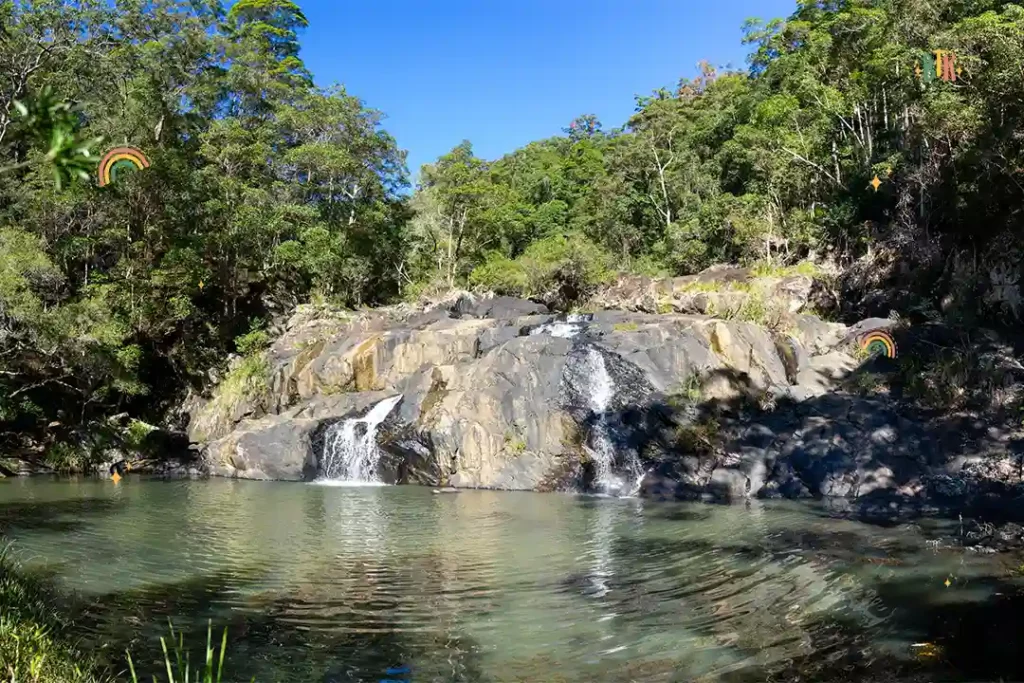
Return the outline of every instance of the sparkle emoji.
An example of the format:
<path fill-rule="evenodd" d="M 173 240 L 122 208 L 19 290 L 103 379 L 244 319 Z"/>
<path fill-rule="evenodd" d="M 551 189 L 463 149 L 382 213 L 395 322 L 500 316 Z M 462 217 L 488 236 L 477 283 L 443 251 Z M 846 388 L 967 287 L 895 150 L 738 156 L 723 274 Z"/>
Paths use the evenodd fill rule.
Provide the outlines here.
<path fill-rule="evenodd" d="M 874 189 L 875 192 L 877 192 L 882 182 L 876 174 L 870 184 Z"/>
<path fill-rule="evenodd" d="M 111 476 L 112 481 L 116 484 L 120 481 L 122 477 L 115 471 Z"/>
<path fill-rule="evenodd" d="M 949 588 L 952 584 L 952 583 L 949 577 L 947 577 L 944 582 L 945 587 Z"/>

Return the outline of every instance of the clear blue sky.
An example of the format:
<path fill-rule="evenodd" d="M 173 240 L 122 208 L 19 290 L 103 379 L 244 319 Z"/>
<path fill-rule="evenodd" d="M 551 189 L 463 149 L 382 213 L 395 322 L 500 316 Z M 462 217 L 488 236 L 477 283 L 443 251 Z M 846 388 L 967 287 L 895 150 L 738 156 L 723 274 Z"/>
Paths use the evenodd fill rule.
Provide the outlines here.
<path fill-rule="evenodd" d="M 298 0 L 311 24 L 302 36 L 302 56 L 320 86 L 341 83 L 353 94 L 387 115 L 385 126 L 409 153 L 408 164 L 414 178 L 421 166 L 468 138 L 478 156 L 493 159 L 531 141 L 556 135 L 578 114 L 595 113 L 608 129 L 622 124 L 633 111 L 633 96 L 676 83 L 681 76 L 693 77 L 698 60 L 744 68 L 747 49 L 741 43 L 741 25 L 747 17 L 771 18 L 790 15 L 796 0 L 598 0 L 593 2 L 536 0 Z"/>

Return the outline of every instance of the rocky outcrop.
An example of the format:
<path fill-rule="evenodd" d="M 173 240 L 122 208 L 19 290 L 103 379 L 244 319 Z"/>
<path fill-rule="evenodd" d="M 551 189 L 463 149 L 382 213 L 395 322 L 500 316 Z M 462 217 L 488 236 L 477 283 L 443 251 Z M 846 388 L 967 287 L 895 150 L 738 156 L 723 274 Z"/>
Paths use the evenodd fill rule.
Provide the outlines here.
<path fill-rule="evenodd" d="M 213 474 L 258 479 L 311 480 L 323 472 L 324 431 L 341 420 L 357 420 L 386 398 L 402 397 L 375 431 L 381 453 L 377 476 L 387 482 L 507 489 L 554 490 L 590 488 L 609 468 L 634 478 L 631 484 L 653 493 L 655 481 L 671 478 L 710 490 L 723 484 L 737 494 L 755 469 L 755 495 L 771 480 L 793 488 L 773 473 L 777 461 L 802 462 L 797 454 L 762 458 L 757 465 L 741 450 L 736 458 L 749 463 L 740 479 L 719 463 L 711 465 L 706 482 L 679 467 L 669 467 L 666 453 L 700 460 L 694 472 L 710 465 L 692 452 L 700 443 L 651 450 L 658 428 L 651 425 L 663 404 L 741 401 L 759 405 L 808 401 L 823 395 L 857 364 L 851 354 L 856 341 L 849 328 L 804 315 L 788 315 L 786 334 L 775 333 L 758 324 L 694 314 L 607 310 L 584 316 L 555 316 L 540 304 L 515 299 L 460 296 L 433 308 L 399 307 L 354 315 L 300 306 L 267 353 L 260 381 L 240 382 L 230 374 L 213 398 L 191 409 L 191 438 L 203 445 L 206 465 Z M 718 281 L 741 278 L 741 272 L 717 272 Z M 840 491 L 838 482 L 814 490 Z"/>
<path fill-rule="evenodd" d="M 715 266 L 695 275 L 658 279 L 639 276 L 621 276 L 615 282 L 596 293 L 591 300 L 591 306 L 603 309 L 650 313 L 665 313 L 704 314 L 730 317 L 755 307 L 761 315 L 774 315 L 780 317 L 800 312 L 808 302 L 813 282 L 811 276 L 781 270 L 775 275 L 756 275 L 751 269 L 732 266 Z"/>

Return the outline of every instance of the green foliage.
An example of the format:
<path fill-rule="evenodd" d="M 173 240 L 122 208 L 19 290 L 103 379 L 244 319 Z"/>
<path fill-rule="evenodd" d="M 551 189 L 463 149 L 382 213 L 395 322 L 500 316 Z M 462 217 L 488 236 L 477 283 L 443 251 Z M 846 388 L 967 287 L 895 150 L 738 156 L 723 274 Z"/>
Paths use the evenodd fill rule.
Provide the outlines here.
<path fill-rule="evenodd" d="M 395 297 L 409 281 L 405 156 L 381 126 L 382 116 L 339 87 L 317 89 L 299 58 L 298 35 L 308 21 L 292 0 L 238 0 L 225 15 L 218 3 L 185 1 L 69 4 L 48 1 L 0 4 L 5 31 L 0 48 L 5 77 L 0 84 L 0 373 L 0 451 L 29 458 L 41 450 L 63 468 L 76 460 L 55 443 L 85 444 L 112 413 L 157 424 L 191 384 L 197 389 L 232 350 L 251 355 L 269 340 L 249 324 L 313 295 L 345 305 L 375 304 Z M 141 148 L 153 164 L 144 173 L 126 174 L 107 188 L 95 188 L 93 148 L 98 137 Z M 237 394 L 260 391 L 258 360 L 247 360 L 229 388 Z"/>
<path fill-rule="evenodd" d="M 40 683 L 106 683 L 109 679 L 96 673 L 101 667 L 96 659 L 81 652 L 73 645 L 68 635 L 69 623 L 59 614 L 59 601 L 51 589 L 41 581 L 20 572 L 5 549 L 0 555 L 0 668 L 6 681 Z"/>
<path fill-rule="evenodd" d="M 998 391 L 1001 378 L 994 377 L 980 362 L 976 352 L 968 342 L 959 347 L 937 348 L 927 357 L 919 355 L 903 354 L 898 357 L 896 382 L 901 385 L 906 396 L 926 407 L 947 410 L 959 410 L 971 405 L 988 407 Z"/>
<path fill-rule="evenodd" d="M 265 396 L 269 388 L 269 363 L 264 353 L 256 353 L 242 358 L 235 367 L 230 370 L 217 388 L 209 409 L 210 413 L 228 419 L 240 404 L 257 402 Z"/>
<path fill-rule="evenodd" d="M 611 275 L 611 256 L 578 232 L 566 235 L 558 234 L 532 243 L 521 256 L 514 260 L 492 251 L 486 261 L 470 273 L 469 280 L 473 285 L 505 294 L 526 295 L 555 291 L 562 293 L 565 301 L 570 303 L 584 298 Z"/>
<path fill-rule="evenodd" d="M 613 330 L 620 332 L 633 332 L 639 329 L 637 323 L 633 322 L 626 322 L 624 323 L 617 323 L 613 325 Z"/>
<path fill-rule="evenodd" d="M 568 292 L 567 296 L 571 300 L 582 298 L 611 275 L 611 256 L 599 246 L 581 234 L 573 233 L 566 235 L 555 235 L 531 244 L 519 259 L 526 271 L 532 291 L 541 291 L 553 286 Z"/>
<path fill-rule="evenodd" d="M 697 372 L 689 375 L 675 390 L 671 392 L 667 400 L 668 404 L 676 408 L 682 408 L 691 405 L 696 405 L 703 399 L 703 378 Z"/>
<path fill-rule="evenodd" d="M 506 450 L 514 455 L 519 455 L 526 451 L 527 445 L 524 440 L 510 432 L 505 434 L 505 446 Z"/>
<path fill-rule="evenodd" d="M 483 263 L 475 268 L 469 276 L 469 282 L 474 286 L 501 294 L 522 296 L 530 293 L 531 285 L 529 276 L 523 264 L 517 260 L 510 259 L 499 252 L 490 252 Z"/>
<path fill-rule="evenodd" d="M 69 103 L 59 100 L 48 84 L 35 96 L 25 101 L 10 100 L 21 117 L 20 125 L 24 137 L 35 142 L 37 147 L 44 150 L 43 163 L 50 168 L 55 185 L 59 189 L 73 179 L 87 180 L 99 161 L 92 151 L 101 142 L 101 138 L 85 139 L 78 132 L 78 114 Z M 28 161 L 6 167 L 0 166 L 0 173 L 8 172 L 27 165 Z"/>
<path fill-rule="evenodd" d="M 794 266 L 787 266 L 769 262 L 760 262 L 754 265 L 751 270 L 752 274 L 757 277 L 763 277 L 782 278 L 797 275 L 814 278 L 820 273 L 819 267 L 810 261 L 802 261 Z"/>
<path fill-rule="evenodd" d="M 852 374 L 848 380 L 851 389 L 856 392 L 862 395 L 868 395 L 885 392 L 887 389 L 887 383 L 886 378 L 883 374 L 874 372 L 859 371 Z"/>
<path fill-rule="evenodd" d="M 152 425 L 146 423 L 139 420 L 132 420 L 124 431 L 123 439 L 126 446 L 131 449 L 137 452 L 142 450 L 146 439 L 156 428 Z"/>
<path fill-rule="evenodd" d="M 735 296 L 730 298 L 724 297 L 720 300 L 726 303 L 716 304 L 714 300 L 709 302 L 706 313 L 710 316 L 717 317 L 727 320 L 735 320 L 752 323 L 773 331 L 785 330 L 789 322 L 788 303 L 784 298 L 774 297 L 767 293 L 762 286 L 755 284 L 724 290 L 726 292 L 736 292 Z"/>
<path fill-rule="evenodd" d="M 236 338 L 235 342 L 235 346 L 238 353 L 244 356 L 251 356 L 261 352 L 269 346 L 271 340 L 269 334 L 263 327 L 261 321 L 257 320 L 250 321 L 250 331 L 247 333 Z"/>
<path fill-rule="evenodd" d="M 84 470 L 90 462 L 89 454 L 80 446 L 65 442 L 53 443 L 47 450 L 43 460 L 44 465 L 58 473 L 65 474 Z"/>

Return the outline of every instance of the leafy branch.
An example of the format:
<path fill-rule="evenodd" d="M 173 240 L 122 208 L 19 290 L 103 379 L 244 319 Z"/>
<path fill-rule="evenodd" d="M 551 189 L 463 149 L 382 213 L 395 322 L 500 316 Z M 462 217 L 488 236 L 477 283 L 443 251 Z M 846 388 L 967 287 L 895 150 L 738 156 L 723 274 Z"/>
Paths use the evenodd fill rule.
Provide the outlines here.
<path fill-rule="evenodd" d="M 45 149 L 44 162 L 51 167 L 55 185 L 58 189 L 74 178 L 87 180 L 96 167 L 99 158 L 92 154 L 91 149 L 100 143 L 102 138 L 84 138 L 78 131 L 79 120 L 76 111 L 70 103 L 58 99 L 50 87 L 46 85 L 36 97 L 23 101 L 15 101 L 14 105 L 20 115 L 23 129 L 23 135 L 39 147 Z M 0 173 L 8 173 L 34 164 L 34 159 L 27 160 L 7 166 L 0 166 Z"/>

